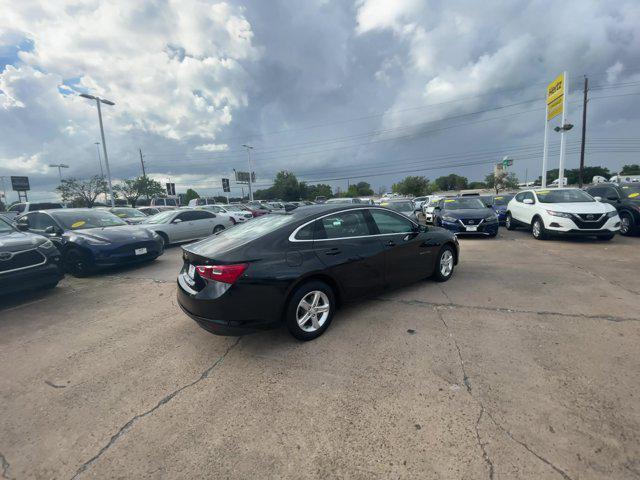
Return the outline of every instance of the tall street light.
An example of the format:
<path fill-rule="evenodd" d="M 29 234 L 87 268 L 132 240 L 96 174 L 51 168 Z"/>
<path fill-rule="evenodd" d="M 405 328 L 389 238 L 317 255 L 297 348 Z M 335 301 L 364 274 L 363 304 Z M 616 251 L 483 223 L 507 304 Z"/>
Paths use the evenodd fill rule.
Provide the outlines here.
<path fill-rule="evenodd" d="M 248 158 L 249 174 L 248 183 L 249 189 L 250 201 L 254 200 L 252 188 L 252 170 L 251 155 L 251 151 L 254 147 L 251 146 L 247 144 L 244 144 L 241 146 L 247 149 Z"/>
<path fill-rule="evenodd" d="M 95 143 L 97 150 L 97 154 L 100 168 L 100 172 L 101 178 L 104 178 L 104 174 L 102 165 L 100 152 L 99 145 L 100 147 L 100 142 L 95 142 Z"/>
<path fill-rule="evenodd" d="M 65 164 L 50 164 L 49 167 L 56 168 L 58 168 L 59 174 L 60 182 L 62 182 L 62 176 L 61 172 L 62 168 L 69 168 L 69 166 Z"/>
<path fill-rule="evenodd" d="M 107 172 L 108 183 L 109 193 L 111 201 L 111 206 L 115 208 L 115 203 L 114 198 L 112 184 L 107 151 L 104 132 L 101 110 L 101 103 L 112 106 L 116 104 L 109 100 L 103 99 L 96 96 L 91 95 L 84 93 L 79 94 L 81 97 L 96 101 L 97 108 L 101 135 L 104 156 L 105 158 L 105 164 Z"/>

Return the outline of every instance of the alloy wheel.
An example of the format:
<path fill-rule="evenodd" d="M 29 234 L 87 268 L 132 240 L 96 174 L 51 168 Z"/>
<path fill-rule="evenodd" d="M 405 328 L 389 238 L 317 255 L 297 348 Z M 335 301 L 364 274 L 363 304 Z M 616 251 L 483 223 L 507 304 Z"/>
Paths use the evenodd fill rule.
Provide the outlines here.
<path fill-rule="evenodd" d="M 324 292 L 317 290 L 313 290 L 306 294 L 299 302 L 296 311 L 296 319 L 299 327 L 306 332 L 314 332 L 320 329 L 329 318 L 331 305 L 328 297 Z"/>
<path fill-rule="evenodd" d="M 533 235 L 535 238 L 539 238 L 541 233 L 541 228 L 540 221 L 538 220 L 536 220 L 533 225 L 532 230 Z"/>
<path fill-rule="evenodd" d="M 621 218 L 620 233 L 624 235 L 626 235 L 630 232 L 631 224 L 630 218 L 626 215 L 623 215 Z"/>
<path fill-rule="evenodd" d="M 439 266 L 441 275 L 444 277 L 448 277 L 452 273 L 454 261 L 452 252 L 447 249 L 442 254 L 440 258 L 440 264 Z"/>

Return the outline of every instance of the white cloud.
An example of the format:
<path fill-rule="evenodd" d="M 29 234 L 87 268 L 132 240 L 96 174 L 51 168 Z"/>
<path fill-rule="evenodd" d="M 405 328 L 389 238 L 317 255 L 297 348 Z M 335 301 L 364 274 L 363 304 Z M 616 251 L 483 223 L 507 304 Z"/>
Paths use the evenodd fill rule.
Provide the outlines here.
<path fill-rule="evenodd" d="M 221 144 L 209 143 L 211 144 L 206 144 L 198 145 L 195 149 L 195 150 L 212 152 L 223 151 L 227 151 L 229 148 L 227 144 Z"/>

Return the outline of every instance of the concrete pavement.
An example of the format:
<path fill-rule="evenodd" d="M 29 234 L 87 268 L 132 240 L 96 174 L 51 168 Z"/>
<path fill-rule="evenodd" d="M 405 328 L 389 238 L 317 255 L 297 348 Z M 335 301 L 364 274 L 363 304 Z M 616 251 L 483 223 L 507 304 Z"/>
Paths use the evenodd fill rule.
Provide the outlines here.
<path fill-rule="evenodd" d="M 343 308 L 326 334 L 311 343 L 296 342 L 284 329 L 237 338 L 215 337 L 196 326 L 176 306 L 174 278 L 180 263 L 179 248 L 172 248 L 156 262 L 84 279 L 67 278 L 54 291 L 5 299 L 0 304 L 0 358 L 5 372 L 0 379 L 0 472 L 4 478 L 432 478 L 623 479 L 640 477 L 640 376 L 639 239 L 619 237 L 607 243 L 590 240 L 537 242 L 526 231 L 501 232 L 497 239 L 462 239 L 462 259 L 453 279 L 443 285 L 427 281 Z"/>

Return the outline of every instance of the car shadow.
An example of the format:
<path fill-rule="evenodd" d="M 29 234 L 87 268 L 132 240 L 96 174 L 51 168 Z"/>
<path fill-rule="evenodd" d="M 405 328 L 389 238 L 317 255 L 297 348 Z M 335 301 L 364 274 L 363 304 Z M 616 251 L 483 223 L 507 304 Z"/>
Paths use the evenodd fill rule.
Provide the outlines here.
<path fill-rule="evenodd" d="M 8 314 L 12 309 L 23 306 L 30 303 L 35 303 L 49 298 L 53 298 L 57 293 L 56 291 L 59 287 L 46 289 L 35 289 L 0 295 L 0 320 L 4 318 L 9 318 Z"/>

